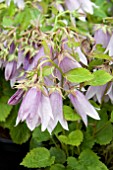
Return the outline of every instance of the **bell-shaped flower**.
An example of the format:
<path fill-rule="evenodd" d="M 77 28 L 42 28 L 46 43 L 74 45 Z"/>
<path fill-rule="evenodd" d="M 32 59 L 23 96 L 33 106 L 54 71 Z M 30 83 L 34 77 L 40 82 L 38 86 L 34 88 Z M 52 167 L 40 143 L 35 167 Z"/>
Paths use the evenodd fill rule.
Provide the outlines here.
<path fill-rule="evenodd" d="M 78 114 L 80 115 L 85 125 L 87 126 L 88 122 L 87 117 L 87 115 L 93 118 L 94 119 L 99 120 L 100 118 L 96 110 L 95 109 L 90 103 L 87 99 L 80 91 L 77 90 L 75 91 L 74 92 L 69 94 L 69 96 L 70 100 Z"/>
<path fill-rule="evenodd" d="M 18 114 L 16 122 L 16 124 L 17 126 L 19 122 L 22 121 L 22 122 L 26 120 L 26 119 L 30 122 L 31 120 L 32 125 L 30 125 L 29 126 L 31 130 L 35 127 L 32 128 L 33 125 L 34 127 L 35 122 L 37 122 L 37 119 L 34 120 L 34 116 L 35 118 L 37 114 L 38 118 L 39 116 L 37 113 L 39 105 L 41 98 L 41 92 L 37 87 L 33 87 L 29 89 L 26 94 L 23 98 Z M 33 124 L 33 120 L 35 121 Z"/>
<path fill-rule="evenodd" d="M 11 96 L 11 97 L 8 101 L 9 106 L 10 105 L 14 105 L 18 104 L 21 100 L 24 94 L 24 91 L 22 89 L 18 89 L 14 94 L 15 95 Z"/>
<path fill-rule="evenodd" d="M 56 90 L 50 94 L 50 100 L 52 109 L 53 117 L 54 119 L 51 118 L 50 120 L 47 128 L 50 133 L 53 131 L 59 121 L 61 125 L 64 129 L 68 130 L 68 126 L 67 122 L 64 118 L 63 113 L 63 102 L 61 94 Z"/>
<path fill-rule="evenodd" d="M 100 44 L 104 47 L 102 48 L 106 48 L 109 42 L 110 38 L 110 35 L 107 30 L 106 32 L 101 28 L 97 29 L 96 28 L 94 35 L 94 37 L 96 44 Z"/>
<path fill-rule="evenodd" d="M 5 79 L 8 80 L 12 79 L 14 76 L 16 72 L 17 66 L 17 62 L 15 61 L 10 61 L 12 62 L 7 62 L 6 66 L 5 67 Z"/>
<path fill-rule="evenodd" d="M 92 98 L 96 98 L 94 99 L 97 100 L 100 104 L 102 101 L 102 99 L 105 94 L 105 89 L 106 91 L 107 84 L 100 86 L 89 86 L 87 90 L 85 95 L 88 100 Z"/>
<path fill-rule="evenodd" d="M 113 56 L 113 33 L 112 35 L 109 42 L 107 47 L 104 53 L 107 53 L 108 51 L 109 55 L 109 56 Z"/>
<path fill-rule="evenodd" d="M 93 10 L 94 6 L 96 9 L 97 7 L 94 3 L 89 0 L 65 0 L 65 5 L 68 10 L 72 11 L 76 10 L 80 13 L 83 14 L 88 13 L 93 14 Z M 78 17 L 82 20 L 85 20 L 85 17 Z"/>
<path fill-rule="evenodd" d="M 42 131 L 46 131 L 45 130 L 48 126 L 50 119 L 54 120 L 52 119 L 54 119 L 51 106 L 50 99 L 47 91 L 44 87 L 44 95 L 42 92 L 41 99 L 38 111 L 39 117 L 40 115 L 41 129 Z"/>

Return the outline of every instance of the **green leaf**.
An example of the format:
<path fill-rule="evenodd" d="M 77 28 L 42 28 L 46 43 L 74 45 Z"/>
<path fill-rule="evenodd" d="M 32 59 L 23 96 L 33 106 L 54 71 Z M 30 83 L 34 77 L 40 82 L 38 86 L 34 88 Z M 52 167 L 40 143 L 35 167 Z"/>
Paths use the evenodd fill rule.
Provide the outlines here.
<path fill-rule="evenodd" d="M 113 77 L 113 76 L 112 76 L 104 70 L 97 70 L 99 71 L 95 71 L 93 74 L 94 76 L 93 80 L 92 80 L 87 83 L 86 84 L 94 86 L 100 86 L 105 84 L 110 81 Z"/>
<path fill-rule="evenodd" d="M 74 131 L 73 131 L 69 134 L 68 139 L 68 144 L 72 145 L 73 146 L 79 146 L 83 140 L 83 134 L 81 130 L 76 130 Z"/>
<path fill-rule="evenodd" d="M 36 128 L 35 129 L 32 134 L 32 136 L 38 143 L 49 140 L 50 139 L 50 135 L 48 131 L 46 129 L 43 133 L 41 130 L 40 126 Z"/>
<path fill-rule="evenodd" d="M 68 121 L 77 121 L 81 119 L 81 117 L 76 113 L 75 112 L 71 107 L 65 105 L 63 106 L 64 118 Z"/>
<path fill-rule="evenodd" d="M 21 164 L 19 164 L 29 168 L 40 168 L 44 167 L 44 168 L 48 166 L 50 166 L 54 163 L 55 157 L 50 157 L 50 153 L 49 153 L 48 149 L 47 149 L 43 147 L 38 147 L 40 148 L 35 148 L 30 151 L 23 160 Z"/>
<path fill-rule="evenodd" d="M 73 83 L 81 83 L 87 81 L 88 81 L 94 78 L 92 74 L 91 75 L 90 71 L 84 68 L 76 68 L 69 71 L 70 72 L 65 73 L 65 75 L 67 79 L 68 80 Z"/>
<path fill-rule="evenodd" d="M 2 23 L 3 27 L 9 27 L 13 25 L 13 23 L 12 19 L 9 18 L 5 16 L 4 15 Z"/>
<path fill-rule="evenodd" d="M 4 122 L 10 113 L 12 109 L 12 106 L 11 106 L 7 104 L 8 98 L 7 96 L 4 96 L 0 98 L 0 121 L 3 122 Z"/>
<path fill-rule="evenodd" d="M 85 150 L 80 154 L 79 159 L 79 163 L 82 165 L 84 165 L 84 168 L 82 169 L 88 170 L 108 170 L 106 166 L 100 161 L 98 156 L 92 151 L 88 149 Z M 86 166 L 86 169 L 85 168 Z"/>
<path fill-rule="evenodd" d="M 51 166 L 50 169 L 51 170 L 66 170 L 66 168 L 61 164 L 55 164 Z"/>
<path fill-rule="evenodd" d="M 113 58 L 107 55 L 108 54 L 100 53 L 93 53 L 91 57 L 95 58 L 108 60 L 111 61 L 112 59 Z"/>
<path fill-rule="evenodd" d="M 74 170 L 83 170 L 84 169 L 83 165 L 80 165 L 78 161 L 75 157 L 68 157 L 67 159 L 67 163 L 69 167 L 70 167 Z M 87 170 L 86 168 L 85 170 Z"/>
<path fill-rule="evenodd" d="M 99 143 L 101 145 L 105 145 L 110 143 L 112 139 L 113 131 L 113 127 L 110 121 L 108 121 L 108 117 L 106 113 L 106 112 L 101 111 L 103 112 L 100 114 L 101 119 L 97 122 L 95 132 L 96 134 L 95 135 L 96 143 Z"/>
<path fill-rule="evenodd" d="M 51 73 L 52 75 L 52 73 L 54 69 L 55 68 L 50 66 L 46 66 L 44 67 L 43 68 L 42 75 L 45 76 L 49 76 Z"/>
<path fill-rule="evenodd" d="M 112 110 L 111 115 L 110 122 L 113 123 L 113 112 Z"/>
<path fill-rule="evenodd" d="M 19 125 L 15 127 L 13 126 L 10 130 L 10 135 L 13 141 L 14 142 L 18 144 L 21 144 L 26 142 L 27 140 L 28 142 L 28 138 L 29 139 L 31 135 L 30 131 L 27 127 L 25 123 L 20 123 Z"/>
<path fill-rule="evenodd" d="M 64 151 L 59 148 L 51 147 L 50 150 L 51 157 L 52 156 L 56 157 L 55 158 L 55 163 L 61 163 L 62 164 L 66 162 L 66 156 Z M 59 160 L 59 158 L 60 158 L 60 159 Z"/>
<path fill-rule="evenodd" d="M 79 146 L 83 140 L 83 134 L 81 130 L 74 130 L 76 131 L 72 131 L 68 136 L 62 135 L 61 135 L 58 137 L 60 141 L 66 144 L 68 144 L 74 146 Z"/>

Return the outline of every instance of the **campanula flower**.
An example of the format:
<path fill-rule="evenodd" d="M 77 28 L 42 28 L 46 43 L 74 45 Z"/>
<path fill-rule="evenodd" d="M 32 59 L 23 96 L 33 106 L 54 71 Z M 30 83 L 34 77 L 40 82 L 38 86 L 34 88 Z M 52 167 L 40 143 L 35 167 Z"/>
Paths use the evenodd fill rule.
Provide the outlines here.
<path fill-rule="evenodd" d="M 22 89 L 18 89 L 14 94 L 12 97 L 11 95 L 11 97 L 8 101 L 9 106 L 10 105 L 14 105 L 18 104 L 21 100 L 23 96 L 24 92 Z"/>
<path fill-rule="evenodd" d="M 87 117 L 87 115 L 93 118 L 93 119 L 100 120 L 100 118 L 96 110 L 95 109 L 90 103 L 87 99 L 80 91 L 77 90 L 75 91 L 74 92 L 69 94 L 69 96 L 70 100 L 78 114 L 80 115 L 85 125 L 87 126 L 88 122 Z"/>
<path fill-rule="evenodd" d="M 64 118 L 63 113 L 63 102 L 61 94 L 56 90 L 57 91 L 52 92 L 50 95 L 50 100 L 52 109 L 53 117 L 54 119 L 51 118 L 50 120 L 47 128 L 50 133 L 53 131 L 59 121 L 61 125 L 65 130 L 68 130 L 68 126 L 67 122 Z"/>

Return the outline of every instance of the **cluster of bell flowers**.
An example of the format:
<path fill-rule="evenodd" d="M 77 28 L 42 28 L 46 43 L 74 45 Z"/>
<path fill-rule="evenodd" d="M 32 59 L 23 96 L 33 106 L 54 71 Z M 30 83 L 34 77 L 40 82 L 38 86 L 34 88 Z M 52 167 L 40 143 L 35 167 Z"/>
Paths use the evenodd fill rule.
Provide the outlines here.
<path fill-rule="evenodd" d="M 68 124 L 64 117 L 63 112 L 63 92 L 67 93 L 66 97 L 70 100 L 76 111 L 81 117 L 86 127 L 88 123 L 88 116 L 89 116 L 97 120 L 101 119 L 100 118 L 96 110 L 91 104 L 83 93 L 83 92 L 76 88 L 76 84 L 70 82 L 64 78 L 62 86 L 62 74 L 60 73 L 65 73 L 75 68 L 82 67 L 82 65 L 71 56 L 67 51 L 68 50 L 70 51 L 69 47 L 64 45 L 64 52 L 66 49 L 66 54 L 65 52 L 58 54 L 53 53 L 51 46 L 50 49 L 50 60 L 48 61 L 45 54 L 43 45 L 38 47 L 37 53 L 34 57 L 30 58 L 30 53 L 27 53 L 24 57 L 23 51 L 20 50 L 18 53 L 18 59 L 16 62 L 15 60 L 8 62 L 2 62 L 2 66 L 5 70 L 5 79 L 11 81 L 11 83 L 13 79 L 13 84 L 22 82 L 25 80 L 26 82 L 29 81 L 27 77 L 27 72 L 31 72 L 35 70 L 39 67 L 43 72 L 43 67 L 47 66 L 51 67 L 57 65 L 49 76 L 43 76 L 43 83 L 39 81 L 41 76 L 35 78 L 34 83 L 33 80 L 31 85 L 26 90 L 19 87 L 15 94 L 9 99 L 8 104 L 11 105 L 15 105 L 21 102 L 16 121 L 16 126 L 20 122 L 26 121 L 27 126 L 31 131 L 35 129 L 35 127 L 41 125 L 41 129 L 43 132 L 46 128 L 51 134 L 59 121 L 61 125 L 65 130 L 68 130 Z M 11 44 L 10 49 L 10 53 L 12 53 L 16 45 Z M 80 58 L 82 58 L 84 54 L 82 52 L 80 48 L 78 53 Z M 24 70 L 25 74 L 19 77 L 21 70 Z"/>
<path fill-rule="evenodd" d="M 76 61 L 71 55 L 71 50 L 65 42 L 65 45 L 61 47 L 67 52 L 60 54 L 55 54 L 50 46 L 50 59 L 52 62 L 48 61 L 45 54 L 43 46 L 37 46 L 37 53 L 31 58 L 29 51 L 26 55 L 21 48 L 18 48 L 18 56 L 16 60 L 6 61 L 0 59 L 0 67 L 5 69 L 5 79 L 10 82 L 12 88 L 16 83 L 23 81 L 28 81 L 27 72 L 31 72 L 37 69 L 38 66 L 40 70 L 45 66 L 50 66 L 50 67 L 54 66 L 54 69 L 51 75 L 44 77 L 43 81 L 43 85 L 38 81 L 39 77 L 34 81 L 32 85 L 25 90 L 20 87 L 13 96 L 9 99 L 8 104 L 11 105 L 15 105 L 21 102 L 20 108 L 18 114 L 16 121 L 16 126 L 20 122 L 26 121 L 27 126 L 30 130 L 34 130 L 34 128 L 40 125 L 43 132 L 46 128 L 51 134 L 59 121 L 64 129 L 68 130 L 68 122 L 64 119 L 63 110 L 63 92 L 67 92 L 67 97 L 71 102 L 73 106 L 76 111 L 81 117 L 86 127 L 88 123 L 88 116 L 89 116 L 97 120 L 101 119 L 100 118 L 97 112 L 88 100 L 82 91 L 78 88 L 76 88 L 76 84 L 71 83 L 64 78 L 62 87 L 62 74 L 71 70 L 75 68 L 82 67 L 81 63 L 87 66 L 87 58 L 82 51 L 80 47 L 76 47 L 74 52 L 78 54 L 80 62 Z M 88 13 L 93 14 L 93 7 L 97 6 L 89 0 L 81 1 L 82 0 L 69 1 L 65 0 L 64 5 L 59 7 L 61 8 L 65 7 L 70 11 L 79 9 L 79 12 L 84 14 Z M 20 9 L 24 9 L 25 4 L 23 0 L 18 1 L 14 0 L 14 2 Z M 12 42 L 9 50 L 9 54 L 13 54 L 15 50 L 16 46 L 15 46 L 14 42 Z M 21 71 L 25 73 L 21 77 L 20 75 Z M 11 1 L 6 1 L 9 6 Z M 70 9 L 70 6 L 74 7 Z M 75 87 L 72 90 L 71 87 Z M 4 2 L 2 0 L 0 2 Z M 96 36 L 95 39 L 96 41 Z"/>

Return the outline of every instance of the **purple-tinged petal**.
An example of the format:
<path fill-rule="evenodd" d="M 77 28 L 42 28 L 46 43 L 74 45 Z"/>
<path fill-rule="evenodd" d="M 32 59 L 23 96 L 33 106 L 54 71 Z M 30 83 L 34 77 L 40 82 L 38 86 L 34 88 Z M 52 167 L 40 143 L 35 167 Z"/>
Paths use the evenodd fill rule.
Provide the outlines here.
<path fill-rule="evenodd" d="M 43 94 L 42 93 L 40 105 L 38 111 L 39 114 L 41 119 L 41 130 L 44 131 L 45 131 L 45 130 L 47 127 L 50 120 L 51 119 L 55 119 L 53 117 L 52 110 L 49 97 L 46 89 L 45 88 L 44 93 L 46 93 L 46 96 Z"/>
<path fill-rule="evenodd" d="M 77 47 L 76 52 L 78 53 L 80 60 L 83 64 L 87 66 L 88 64 L 86 56 L 83 54 L 80 48 L 81 47 Z"/>
<path fill-rule="evenodd" d="M 106 96 L 107 94 L 112 102 L 113 102 L 113 82 L 111 82 L 110 86 L 106 93 Z"/>
<path fill-rule="evenodd" d="M 18 104 L 21 100 L 23 96 L 24 92 L 22 89 L 18 89 L 12 97 L 11 95 L 11 97 L 8 101 L 9 106 L 10 105 L 14 105 Z"/>
<path fill-rule="evenodd" d="M 75 59 L 67 57 L 64 57 L 60 63 L 59 66 L 62 70 L 64 73 L 70 71 L 72 69 L 77 68 L 82 66 L 75 60 Z"/>
<path fill-rule="evenodd" d="M 13 41 L 10 46 L 9 53 L 9 54 L 13 54 L 15 49 L 15 45 Z"/>
<path fill-rule="evenodd" d="M 63 114 L 63 104 L 62 97 L 59 93 L 58 91 L 54 91 L 50 96 L 50 100 L 52 109 L 52 113 L 53 113 L 54 120 L 52 119 L 51 118 L 49 124 L 47 128 L 50 133 L 51 133 L 56 126 L 58 122 L 59 121 L 61 125 L 64 129 L 68 130 L 68 125 L 66 120 L 64 119 Z"/>
<path fill-rule="evenodd" d="M 89 86 L 89 87 L 86 93 L 86 97 L 87 99 L 91 99 L 92 97 L 96 96 L 97 101 L 100 103 L 102 102 L 102 98 L 104 95 L 107 85 L 106 83 L 105 85 L 101 86 Z"/>
<path fill-rule="evenodd" d="M 37 113 L 39 104 L 40 102 L 41 96 L 41 92 L 38 88 L 37 90 L 37 87 L 33 87 L 31 88 L 30 88 L 24 97 L 19 110 L 17 119 L 16 121 L 16 125 L 21 121 L 23 121 L 27 119 L 32 120 Z"/>
<path fill-rule="evenodd" d="M 9 79 L 13 78 L 14 74 L 15 75 L 17 67 L 17 62 L 15 61 L 10 61 L 12 62 L 7 62 L 5 69 L 5 79 L 7 80 L 11 80 Z"/>
<path fill-rule="evenodd" d="M 97 30 L 96 30 L 94 34 L 94 38 L 96 42 L 96 44 L 102 44 L 104 49 L 105 48 L 106 48 L 109 42 L 110 38 L 110 34 L 107 32 L 105 33 L 101 28 Z"/>
<path fill-rule="evenodd" d="M 109 56 L 113 56 L 113 33 L 112 35 L 109 42 L 107 47 L 104 53 L 105 53 L 109 52 Z"/>
<path fill-rule="evenodd" d="M 78 114 L 80 114 L 80 115 L 82 118 L 85 124 L 86 125 L 87 125 L 87 121 L 86 116 L 87 115 L 97 120 L 100 120 L 100 118 L 98 114 L 94 108 L 89 102 L 83 94 L 77 90 L 74 92 L 73 91 L 74 95 L 73 94 L 69 94 L 69 97 L 74 107 Z"/>

